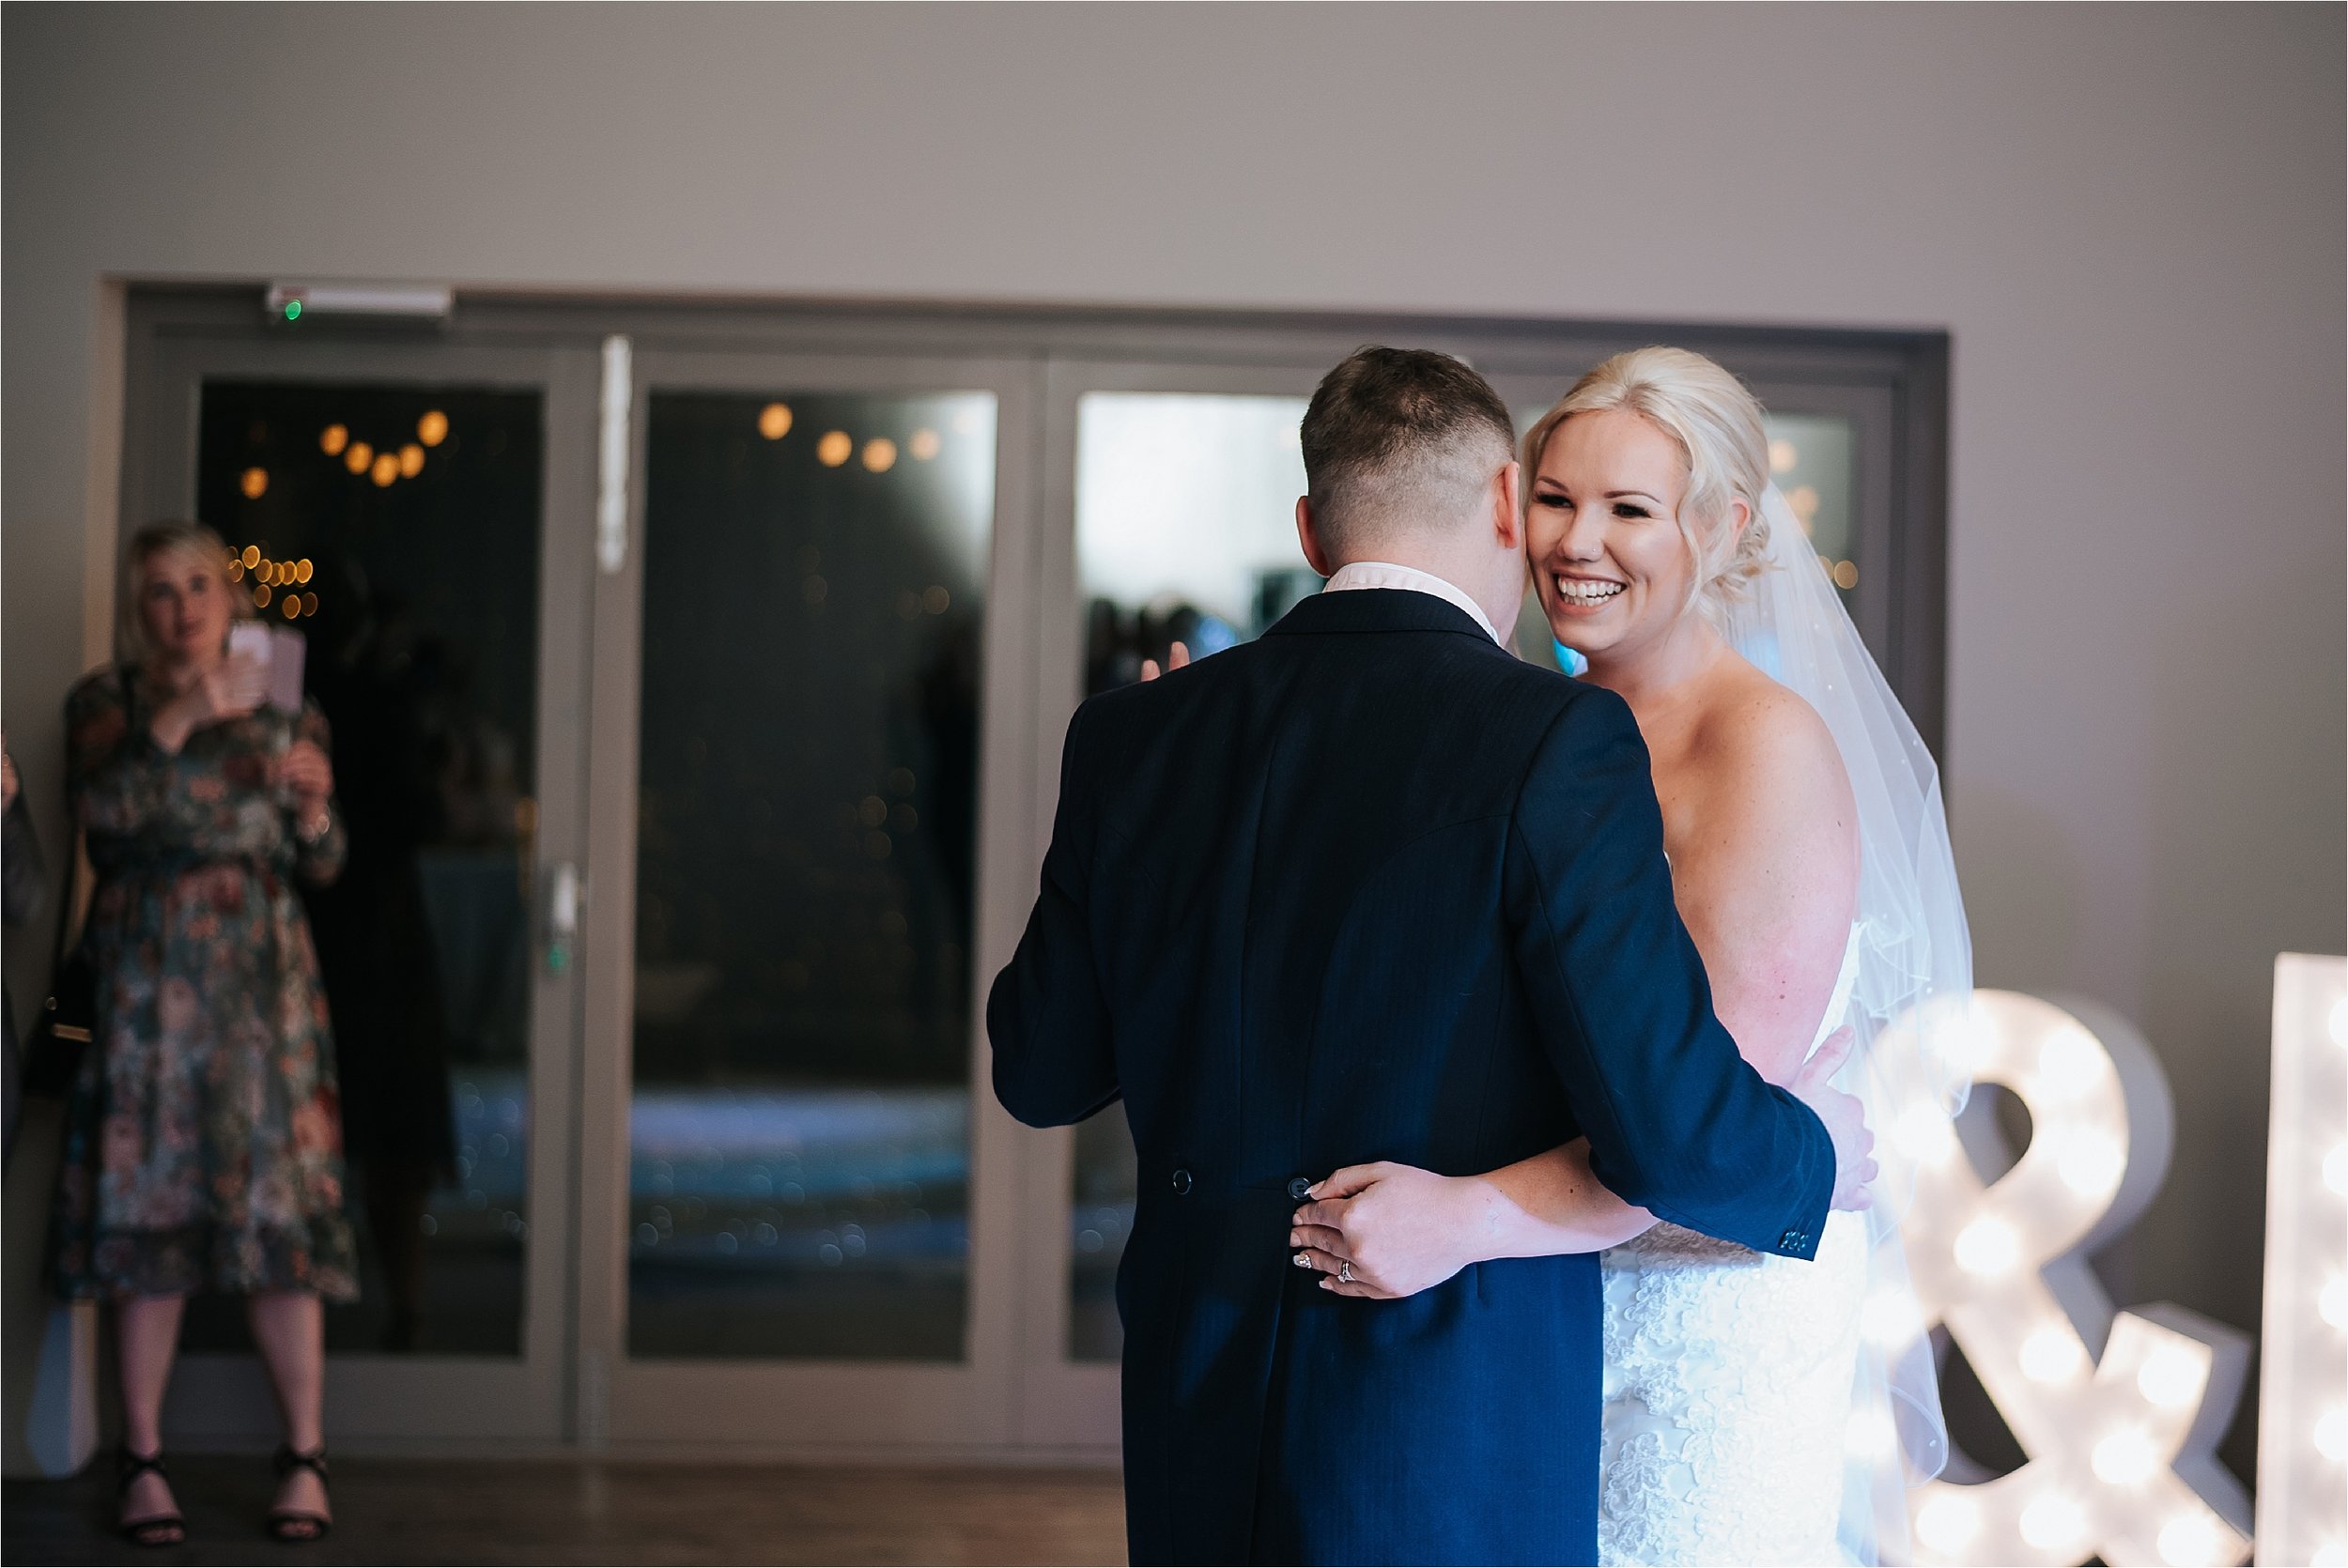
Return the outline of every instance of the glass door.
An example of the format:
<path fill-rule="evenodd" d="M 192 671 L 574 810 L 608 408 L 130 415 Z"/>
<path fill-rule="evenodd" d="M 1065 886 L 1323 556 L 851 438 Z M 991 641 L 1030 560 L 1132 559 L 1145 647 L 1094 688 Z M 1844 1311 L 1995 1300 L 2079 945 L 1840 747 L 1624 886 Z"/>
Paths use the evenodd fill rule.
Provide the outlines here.
<path fill-rule="evenodd" d="M 326 712 L 350 857 L 335 884 L 304 893 L 332 1019 L 347 1154 L 348 1203 L 361 1250 L 361 1299 L 328 1311 L 328 1429 L 356 1441 L 456 1437 L 550 1440 L 565 1428 L 570 1253 L 569 1181 L 578 979 L 546 946 L 548 915 L 584 853 L 584 681 L 593 359 L 580 352 L 320 339 L 258 330 L 147 339 L 126 454 L 125 532 L 157 517 L 193 516 L 220 531 L 235 555 L 230 573 L 262 617 L 303 635 L 307 693 Z M 274 1416 L 235 1300 L 194 1299 L 165 1422 L 179 1437 L 243 1440 L 274 1432 Z"/>
<path fill-rule="evenodd" d="M 626 544 L 597 584 L 596 885 L 588 951 L 591 985 L 580 1387 L 586 1435 L 630 1442 L 965 1444 L 1005 1441 L 1015 1375 L 1015 1130 L 986 1090 L 982 988 L 1015 943 L 1026 902 L 1006 838 L 1024 821 L 1022 684 L 1031 660 L 1032 542 L 1024 527 L 1032 371 L 1016 363 L 667 351 L 647 345 L 633 355 L 629 394 L 634 506 Z"/>

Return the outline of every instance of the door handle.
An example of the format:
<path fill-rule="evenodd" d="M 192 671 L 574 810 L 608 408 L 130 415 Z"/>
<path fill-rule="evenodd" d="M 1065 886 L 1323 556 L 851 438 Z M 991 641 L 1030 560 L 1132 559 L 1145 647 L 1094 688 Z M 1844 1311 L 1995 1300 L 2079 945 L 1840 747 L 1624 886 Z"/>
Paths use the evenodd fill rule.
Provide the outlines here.
<path fill-rule="evenodd" d="M 546 918 L 545 969 L 550 976 L 567 973 L 577 934 L 581 896 L 580 879 L 575 863 L 564 862 L 555 867 L 549 881 Z"/>
<path fill-rule="evenodd" d="M 631 394 L 631 340 L 624 334 L 607 335 L 602 346 L 596 528 L 596 547 L 599 569 L 606 575 L 619 574 L 626 564 L 627 543 Z"/>

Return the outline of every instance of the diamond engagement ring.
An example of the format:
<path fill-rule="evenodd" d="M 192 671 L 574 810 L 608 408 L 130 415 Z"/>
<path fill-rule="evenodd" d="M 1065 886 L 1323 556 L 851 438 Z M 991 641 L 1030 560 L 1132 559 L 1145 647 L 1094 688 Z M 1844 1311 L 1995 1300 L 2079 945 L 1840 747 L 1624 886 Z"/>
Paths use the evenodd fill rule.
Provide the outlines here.
<path fill-rule="evenodd" d="M 1353 1277 L 1349 1260 L 1341 1260 L 1340 1267 L 1336 1278 L 1342 1283 L 1353 1283 Z"/>

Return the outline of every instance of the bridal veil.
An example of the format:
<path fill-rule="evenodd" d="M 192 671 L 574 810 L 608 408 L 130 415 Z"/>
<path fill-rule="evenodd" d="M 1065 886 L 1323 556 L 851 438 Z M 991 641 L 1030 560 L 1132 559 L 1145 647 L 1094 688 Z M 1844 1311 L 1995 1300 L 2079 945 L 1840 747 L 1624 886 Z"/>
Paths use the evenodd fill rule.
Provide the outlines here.
<path fill-rule="evenodd" d="M 1865 646 L 1795 515 L 1773 484 L 1762 500 L 1769 530 L 1765 569 L 1724 616 L 1724 630 L 1741 654 L 1811 703 L 1831 730 L 1850 778 L 1860 818 L 1859 969 L 1848 1020 L 1858 1038 L 1840 1085 L 1865 1101 L 1882 1168 L 1868 1214 L 1870 1251 L 1861 1355 L 1847 1450 L 1840 1542 L 1853 1562 L 1910 1561 L 1906 1489 L 1939 1473 L 1950 1453 L 1932 1350 L 1908 1277 L 1899 1229 L 1914 1190 L 1903 1149 L 1917 1145 L 1924 1118 L 1944 1119 L 1961 1110 L 1970 1087 L 1957 1022 L 1970 1002 L 1971 948 L 1958 889 L 1936 763 Z"/>

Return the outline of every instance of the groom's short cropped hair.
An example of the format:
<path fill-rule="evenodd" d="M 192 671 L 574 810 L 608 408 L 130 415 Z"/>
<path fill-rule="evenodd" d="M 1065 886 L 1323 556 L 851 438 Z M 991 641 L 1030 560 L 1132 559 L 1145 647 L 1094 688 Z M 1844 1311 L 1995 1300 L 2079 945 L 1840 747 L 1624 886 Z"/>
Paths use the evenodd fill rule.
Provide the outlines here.
<path fill-rule="evenodd" d="M 1508 410 L 1496 392 L 1474 369 L 1450 354 L 1368 345 L 1355 351 L 1324 377 L 1308 406 L 1299 435 L 1315 527 L 1336 550 L 1401 530 L 1456 521 L 1472 508 L 1483 488 L 1514 456 L 1515 433 Z"/>

